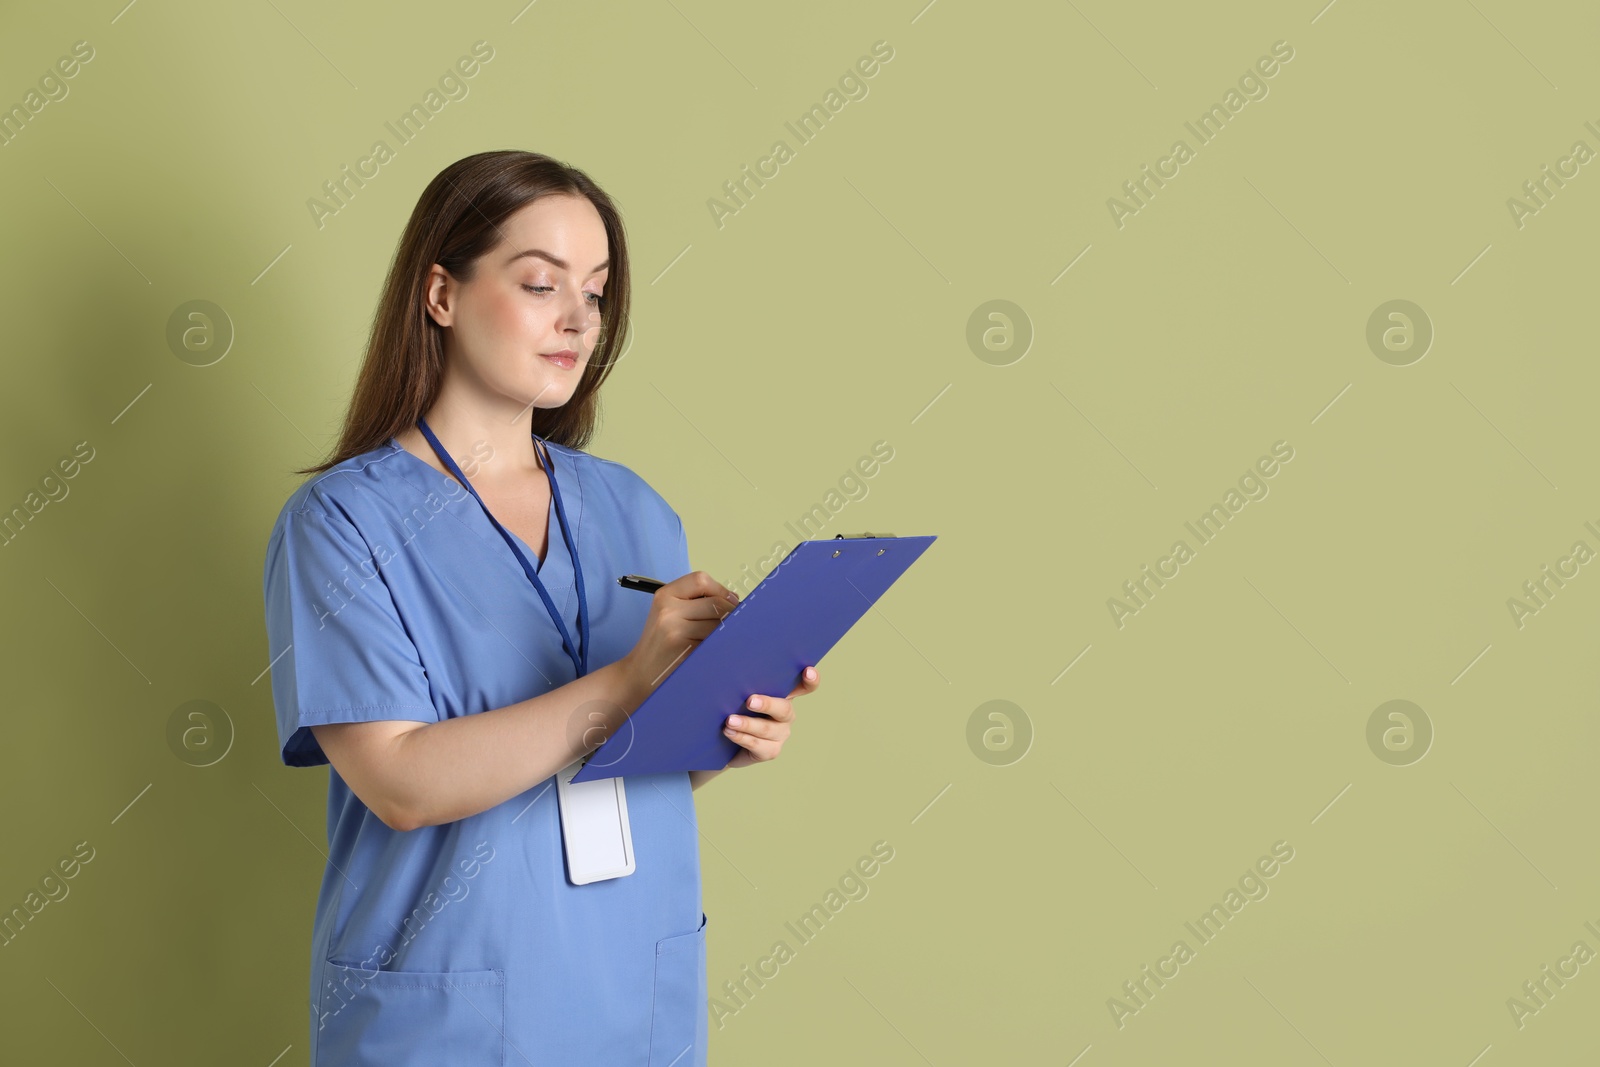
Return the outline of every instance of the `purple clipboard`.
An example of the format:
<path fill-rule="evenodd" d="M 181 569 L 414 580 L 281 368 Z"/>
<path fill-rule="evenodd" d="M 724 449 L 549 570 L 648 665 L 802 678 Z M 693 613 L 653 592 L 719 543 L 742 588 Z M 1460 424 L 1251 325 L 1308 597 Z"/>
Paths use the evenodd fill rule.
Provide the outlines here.
<path fill-rule="evenodd" d="M 572 779 L 573 783 L 619 776 L 722 769 L 741 748 L 722 733 L 724 718 L 733 713 L 755 714 L 742 707 L 751 694 L 787 695 L 797 683 L 805 666 L 816 664 L 935 540 L 936 536 L 840 537 L 800 542 L 712 631 L 641 704 L 618 730 L 595 750 Z"/>

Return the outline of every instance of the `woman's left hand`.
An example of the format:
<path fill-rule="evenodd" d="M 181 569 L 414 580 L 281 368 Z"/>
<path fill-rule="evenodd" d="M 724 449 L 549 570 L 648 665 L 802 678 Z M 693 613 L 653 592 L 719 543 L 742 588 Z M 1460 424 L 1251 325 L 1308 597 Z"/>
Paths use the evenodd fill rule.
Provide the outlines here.
<path fill-rule="evenodd" d="M 802 673 L 800 683 L 785 697 L 758 695 L 751 697 L 745 706 L 760 715 L 729 715 L 724 728 L 725 735 L 740 745 L 741 749 L 726 766 L 730 768 L 742 767 L 776 758 L 790 734 L 794 714 L 793 699 L 814 692 L 821 682 L 814 666 L 808 666 Z"/>

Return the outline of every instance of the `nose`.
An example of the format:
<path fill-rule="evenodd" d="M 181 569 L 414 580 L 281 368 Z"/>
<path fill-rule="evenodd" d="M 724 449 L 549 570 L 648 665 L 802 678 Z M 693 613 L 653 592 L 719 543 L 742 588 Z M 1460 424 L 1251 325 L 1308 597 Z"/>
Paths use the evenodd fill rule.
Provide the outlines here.
<path fill-rule="evenodd" d="M 598 326 L 601 320 L 599 309 L 590 304 L 584 294 L 580 293 L 566 306 L 562 321 L 562 328 L 581 337 L 584 333 Z"/>
<path fill-rule="evenodd" d="M 567 333 L 569 342 L 573 347 L 582 351 L 592 348 L 597 343 L 603 320 L 600 310 L 580 297 L 578 305 L 569 309 L 563 321 L 563 328 Z"/>

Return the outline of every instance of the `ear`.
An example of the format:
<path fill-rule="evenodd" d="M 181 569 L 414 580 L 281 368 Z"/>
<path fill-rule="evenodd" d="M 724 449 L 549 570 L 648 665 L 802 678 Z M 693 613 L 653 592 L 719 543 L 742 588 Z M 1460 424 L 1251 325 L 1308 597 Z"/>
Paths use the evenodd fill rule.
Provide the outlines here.
<path fill-rule="evenodd" d="M 431 266 L 426 283 L 424 297 L 426 311 L 439 326 L 451 326 L 453 322 L 453 300 L 457 284 L 443 267 L 436 263 Z"/>

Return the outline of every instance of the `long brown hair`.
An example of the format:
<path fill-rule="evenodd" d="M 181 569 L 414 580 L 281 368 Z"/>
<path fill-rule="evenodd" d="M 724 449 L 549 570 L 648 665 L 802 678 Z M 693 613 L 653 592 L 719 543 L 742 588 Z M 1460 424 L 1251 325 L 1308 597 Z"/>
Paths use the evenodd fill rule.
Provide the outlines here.
<path fill-rule="evenodd" d="M 583 172 L 543 154 L 517 150 L 483 152 L 459 160 L 442 170 L 424 190 L 407 223 L 382 291 L 366 352 L 333 457 L 294 473 L 314 475 L 384 444 L 393 436 L 416 423 L 436 401 L 445 367 L 444 330 L 427 314 L 425 302 L 428 275 L 435 262 L 463 283 L 472 279 L 478 258 L 502 240 L 501 222 L 532 201 L 548 195 L 576 195 L 587 199 L 597 210 L 609 239 L 609 274 L 601 304 L 601 333 L 570 401 L 556 409 L 534 408 L 531 429 L 546 439 L 571 448 L 583 449 L 598 426 L 599 389 L 614 367 L 614 355 L 625 348 L 630 292 L 629 262 L 622 218 L 611 198 Z"/>

